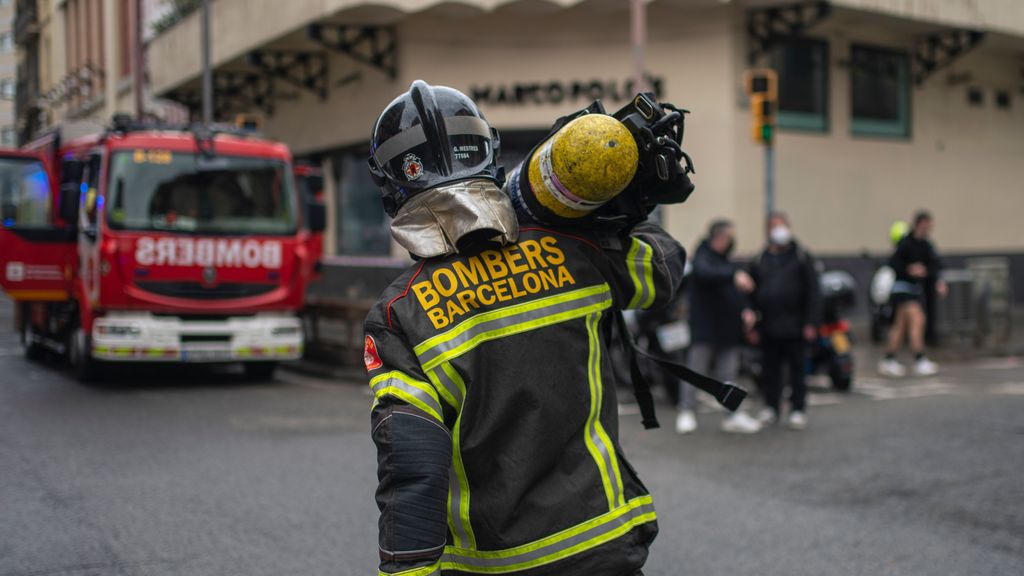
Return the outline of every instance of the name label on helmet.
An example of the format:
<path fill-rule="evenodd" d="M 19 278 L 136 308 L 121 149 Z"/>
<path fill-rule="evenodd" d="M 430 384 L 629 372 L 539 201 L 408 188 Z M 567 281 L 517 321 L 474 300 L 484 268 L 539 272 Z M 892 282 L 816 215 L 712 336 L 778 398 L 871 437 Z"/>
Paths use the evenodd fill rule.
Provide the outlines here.
<path fill-rule="evenodd" d="M 509 302 L 531 295 L 540 294 L 575 284 L 576 280 L 565 265 L 566 258 L 555 237 L 545 236 L 537 240 L 529 239 L 495 250 L 486 250 L 477 255 L 455 261 L 448 265 L 433 270 L 429 278 L 413 284 L 411 290 L 435 329 L 441 329 L 454 323 L 462 316 L 483 306 L 488 307 L 500 302 Z"/>
<path fill-rule="evenodd" d="M 467 160 L 471 158 L 470 153 L 479 153 L 479 146 L 475 145 L 464 145 L 453 147 L 453 154 L 455 159 L 463 160 Z"/>

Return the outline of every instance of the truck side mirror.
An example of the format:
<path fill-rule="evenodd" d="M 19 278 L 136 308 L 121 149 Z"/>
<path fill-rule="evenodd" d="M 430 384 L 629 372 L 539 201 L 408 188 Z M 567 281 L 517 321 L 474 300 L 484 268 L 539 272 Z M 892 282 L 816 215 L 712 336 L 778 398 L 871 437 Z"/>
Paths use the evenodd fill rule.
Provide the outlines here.
<path fill-rule="evenodd" d="M 319 202 L 310 202 L 307 206 L 307 214 L 308 220 L 307 225 L 310 231 L 317 233 L 326 231 L 327 219 L 326 208 L 324 204 Z"/>
<path fill-rule="evenodd" d="M 68 227 L 72 229 L 77 229 L 80 199 L 80 192 L 79 185 L 74 182 L 67 182 L 60 185 L 60 202 L 59 211 L 61 219 L 64 220 Z"/>
<path fill-rule="evenodd" d="M 61 168 L 60 181 L 62 185 L 70 183 L 77 185 L 81 182 L 85 167 L 85 161 L 74 159 L 68 159 L 61 162 Z"/>

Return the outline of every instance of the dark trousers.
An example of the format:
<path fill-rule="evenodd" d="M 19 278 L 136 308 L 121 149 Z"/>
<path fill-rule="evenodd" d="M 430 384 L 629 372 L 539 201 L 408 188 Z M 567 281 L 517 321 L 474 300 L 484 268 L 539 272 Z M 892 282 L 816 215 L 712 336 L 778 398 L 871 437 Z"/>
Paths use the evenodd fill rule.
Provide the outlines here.
<path fill-rule="evenodd" d="M 778 414 L 783 390 L 782 370 L 785 366 L 788 373 L 791 406 L 794 411 L 806 411 L 806 385 L 805 380 L 806 344 L 802 338 L 788 339 L 781 339 L 762 337 L 762 373 L 761 384 L 766 404 Z"/>

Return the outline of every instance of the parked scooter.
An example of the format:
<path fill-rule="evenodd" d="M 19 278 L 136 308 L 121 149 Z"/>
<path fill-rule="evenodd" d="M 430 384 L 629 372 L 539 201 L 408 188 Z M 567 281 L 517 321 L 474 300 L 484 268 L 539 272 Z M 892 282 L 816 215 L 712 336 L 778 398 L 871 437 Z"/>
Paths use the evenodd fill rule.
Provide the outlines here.
<path fill-rule="evenodd" d="M 856 281 L 849 273 L 839 270 L 820 273 L 819 283 L 821 293 L 822 321 L 818 328 L 818 338 L 808 346 L 806 369 L 808 375 L 823 373 L 828 374 L 833 388 L 840 391 L 849 391 L 852 387 L 854 375 L 854 366 L 850 325 L 846 315 L 855 303 Z M 755 340 L 741 350 L 740 363 L 740 372 L 754 380 L 760 388 L 762 372 L 761 352 Z"/>
<path fill-rule="evenodd" d="M 840 391 L 849 391 L 852 385 L 854 372 L 850 326 L 845 314 L 853 307 L 855 301 L 856 283 L 853 277 L 845 271 L 835 270 L 823 273 L 820 278 L 820 284 L 822 308 L 822 322 L 818 329 L 819 336 L 810 348 L 807 367 L 807 374 L 825 373 L 829 376 L 833 388 Z"/>

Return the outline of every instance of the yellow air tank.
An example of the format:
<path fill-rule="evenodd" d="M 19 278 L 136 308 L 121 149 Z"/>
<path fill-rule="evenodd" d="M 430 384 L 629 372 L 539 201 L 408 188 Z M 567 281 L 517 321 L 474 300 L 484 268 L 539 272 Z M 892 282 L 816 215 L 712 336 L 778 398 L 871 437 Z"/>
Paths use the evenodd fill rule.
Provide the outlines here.
<path fill-rule="evenodd" d="M 527 171 L 529 190 L 540 207 L 562 218 L 575 219 L 584 217 L 622 192 L 634 177 L 638 164 L 638 149 L 633 137 L 623 124 L 611 116 L 600 114 L 587 114 L 569 122 L 539 147 L 528 161 Z"/>

